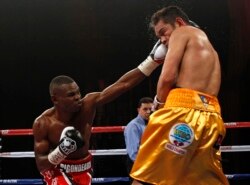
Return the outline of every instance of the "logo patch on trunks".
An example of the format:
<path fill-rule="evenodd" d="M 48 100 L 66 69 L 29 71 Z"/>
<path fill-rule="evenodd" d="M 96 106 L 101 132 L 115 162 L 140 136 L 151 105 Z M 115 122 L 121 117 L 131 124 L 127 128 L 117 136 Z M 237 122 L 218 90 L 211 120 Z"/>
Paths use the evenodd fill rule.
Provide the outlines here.
<path fill-rule="evenodd" d="M 207 108 L 209 104 L 209 100 L 211 100 L 209 98 L 203 95 L 198 94 L 200 95 L 199 96 L 202 102 L 205 107 L 206 108 Z"/>
<path fill-rule="evenodd" d="M 184 123 L 178 123 L 171 128 L 169 135 L 169 139 L 170 143 L 165 144 L 165 148 L 174 152 L 175 153 L 183 155 L 187 152 L 186 151 L 184 148 L 188 147 L 191 143 L 192 144 L 194 137 L 194 133 L 192 128 L 188 125 Z"/>

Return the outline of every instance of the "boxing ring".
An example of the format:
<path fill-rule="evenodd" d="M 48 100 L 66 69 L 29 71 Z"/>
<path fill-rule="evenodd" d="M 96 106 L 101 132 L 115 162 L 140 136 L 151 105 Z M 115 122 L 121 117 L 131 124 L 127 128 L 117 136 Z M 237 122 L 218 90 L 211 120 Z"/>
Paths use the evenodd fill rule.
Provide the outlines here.
<path fill-rule="evenodd" d="M 20 136 L 32 136 L 33 134 L 32 129 L 10 129 L 6 130 L 0 130 L 0 142 L 3 137 Z M 0 160 L 3 158 L 34 158 L 34 151 L 10 152 L 2 152 L 2 143 L 0 146 Z M 101 156 L 126 155 L 126 149 L 106 149 L 102 150 L 89 150 L 93 156 Z M 112 126 L 108 127 L 92 127 L 92 134 L 107 133 L 123 133 L 125 126 Z M 42 179 L 0 179 L 0 184 L 43 184 Z M 128 182 L 130 177 L 99 177 L 97 178 L 93 178 L 92 181 L 93 184 L 105 183 L 116 182 Z M 230 146 L 221 146 L 220 148 L 221 152 L 250 152 L 250 145 L 238 145 Z M 229 129 L 246 128 L 250 128 L 250 122 L 229 122 L 224 124 L 228 130 Z M 250 170 L 249 173 L 239 174 L 238 173 L 234 174 L 226 174 L 226 178 L 236 180 L 245 179 L 250 179 Z"/>

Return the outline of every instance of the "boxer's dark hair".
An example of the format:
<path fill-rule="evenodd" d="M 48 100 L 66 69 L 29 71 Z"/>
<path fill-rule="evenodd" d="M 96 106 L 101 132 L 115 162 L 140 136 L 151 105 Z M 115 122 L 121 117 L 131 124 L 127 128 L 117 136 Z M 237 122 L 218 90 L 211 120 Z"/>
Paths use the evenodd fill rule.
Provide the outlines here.
<path fill-rule="evenodd" d="M 63 84 L 67 84 L 75 82 L 71 77 L 64 75 L 60 75 L 55 77 L 51 80 L 49 87 L 49 92 L 52 97 L 53 93 L 53 92 L 55 88 L 62 85 Z"/>
<path fill-rule="evenodd" d="M 151 28 L 155 28 L 153 27 L 161 20 L 165 22 L 169 23 L 173 25 L 177 17 L 179 17 L 183 19 L 186 23 L 189 23 L 189 19 L 187 15 L 180 7 L 176 6 L 167 6 L 169 7 L 165 7 L 159 10 L 152 15 L 150 25 Z"/>

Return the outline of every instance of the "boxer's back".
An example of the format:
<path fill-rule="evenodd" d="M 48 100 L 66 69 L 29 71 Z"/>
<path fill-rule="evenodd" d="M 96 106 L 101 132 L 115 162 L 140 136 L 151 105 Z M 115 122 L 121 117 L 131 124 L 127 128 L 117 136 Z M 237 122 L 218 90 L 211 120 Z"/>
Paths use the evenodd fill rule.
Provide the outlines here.
<path fill-rule="evenodd" d="M 217 54 L 207 37 L 205 33 L 199 29 L 189 26 L 183 26 L 178 29 L 183 29 L 179 32 L 183 33 L 183 32 L 187 35 L 188 39 L 183 58 L 180 65 L 180 69 L 176 85 L 181 87 L 188 88 L 203 92 L 209 94 L 217 96 L 219 89 L 221 81 L 220 65 L 219 58 Z"/>

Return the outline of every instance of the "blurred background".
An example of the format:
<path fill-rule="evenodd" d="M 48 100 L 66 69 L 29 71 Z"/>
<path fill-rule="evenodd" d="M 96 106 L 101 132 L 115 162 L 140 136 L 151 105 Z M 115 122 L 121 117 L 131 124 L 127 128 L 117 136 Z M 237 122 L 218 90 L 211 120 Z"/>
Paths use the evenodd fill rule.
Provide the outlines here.
<path fill-rule="evenodd" d="M 221 60 L 222 74 L 222 84 L 219 99 L 221 103 L 224 122 L 245 121 L 250 121 L 250 112 L 248 107 L 250 102 L 249 94 L 247 90 L 250 80 L 250 39 L 249 35 L 250 29 L 250 1 L 244 0 L 119 0 L 0 0 L 0 92 L 1 102 L 0 129 L 7 129 L 32 128 L 33 120 L 43 111 L 52 106 L 48 91 L 49 82 L 54 76 L 64 74 L 73 77 L 79 85 L 83 95 L 89 92 L 99 91 L 114 82 L 124 73 L 140 64 L 148 55 L 156 40 L 152 32 L 148 27 L 149 20 L 153 12 L 167 5 L 179 5 L 188 14 L 190 19 L 197 23 L 207 34 L 215 48 L 218 52 Z M 108 126 L 125 125 L 137 114 L 136 107 L 139 98 L 146 96 L 154 97 L 156 84 L 161 69 L 157 69 L 152 75 L 136 87 L 118 98 L 114 101 L 98 109 L 93 126 Z M 40 178 L 33 158 L 23 159 L 0 159 L 1 170 L 0 179 L 27 178 Z M 125 156 L 101 157 L 94 157 L 94 177 L 127 176 L 125 166 Z M 226 174 L 241 173 L 250 173 L 249 161 L 249 152 L 241 152 L 237 153 L 223 153 L 223 167 Z M 92 134 L 91 149 L 102 149 L 125 148 L 123 133 L 117 134 Z M 31 135 L 21 137 L 6 137 L 2 138 L 3 151 L 33 151 L 33 139 Z M 248 135 L 250 128 L 242 129 L 228 129 L 223 145 L 249 145 Z M 237 181 L 231 180 L 230 184 L 250 184 L 250 179 Z"/>

